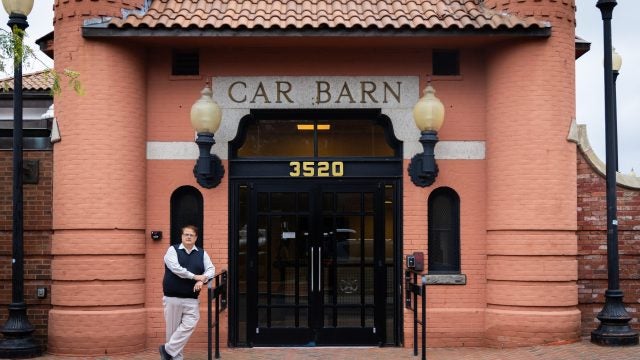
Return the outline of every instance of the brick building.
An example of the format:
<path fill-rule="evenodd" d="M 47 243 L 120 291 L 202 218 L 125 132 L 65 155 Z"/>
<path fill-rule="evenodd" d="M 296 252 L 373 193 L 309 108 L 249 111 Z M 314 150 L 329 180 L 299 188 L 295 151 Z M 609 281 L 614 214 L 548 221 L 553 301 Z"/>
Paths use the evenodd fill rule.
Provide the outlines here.
<path fill-rule="evenodd" d="M 164 340 L 161 280 L 164 271 L 161 259 L 168 245 L 179 242 L 179 228 L 193 222 L 203 230 L 200 241 L 218 268 L 229 270 L 229 308 L 222 319 L 222 339 L 230 346 L 370 345 L 405 346 L 413 344 L 412 313 L 404 309 L 403 276 L 406 255 L 423 251 L 429 284 L 428 315 L 429 346 L 515 346 L 577 340 L 590 318 L 585 292 L 603 285 L 585 271 L 602 249 L 589 253 L 589 231 L 582 214 L 582 181 L 588 172 L 575 145 L 567 139 L 575 116 L 574 59 L 585 49 L 575 38 L 575 4 L 572 0 L 330 1 L 306 2 L 288 1 L 77 0 L 56 2 L 53 45 L 57 69 L 71 68 L 82 74 L 86 97 L 56 97 L 56 115 L 62 140 L 54 146 L 51 258 L 51 307 L 48 319 L 48 350 L 57 354 L 96 355 L 131 352 L 156 346 Z M 411 112 L 427 85 L 427 74 L 447 112 L 436 149 L 438 176 L 430 187 L 415 186 L 407 171 L 412 158 L 423 151 Z M 221 159 L 224 175 L 219 185 L 208 189 L 197 183 L 192 171 L 198 154 L 188 112 L 207 82 L 224 115 L 211 152 Z M 205 320 L 188 346 L 205 346 Z"/>
<path fill-rule="evenodd" d="M 579 150 L 577 166 L 578 172 L 578 205 L 577 209 L 578 231 L 578 289 L 580 308 L 582 315 L 582 335 L 587 336 L 591 330 L 597 328 L 598 322 L 595 317 L 604 305 L 604 292 L 607 288 L 607 235 L 606 218 L 605 165 L 595 154 L 588 141 L 586 125 L 578 125 L 572 132 L 570 139 L 578 144 Z M 640 267 L 639 259 L 640 251 L 640 178 L 633 173 L 628 175 L 618 173 L 617 178 L 617 210 L 619 222 L 618 234 L 620 261 L 620 281 L 624 296 L 625 307 L 632 318 L 631 324 L 636 330 L 640 328 L 638 321 L 638 314 L 640 299 L 640 283 L 639 279 Z"/>
<path fill-rule="evenodd" d="M 26 301 L 29 305 L 28 316 L 35 329 L 35 336 L 46 347 L 48 313 L 51 308 L 50 296 L 38 297 L 36 293 L 37 288 L 45 289 L 48 294 L 51 282 L 52 191 L 53 161 L 52 146 L 50 139 L 52 120 L 41 117 L 53 103 L 51 92 L 52 79 L 45 71 L 23 75 L 23 114 L 24 162 L 26 178 L 24 185 L 24 249 L 25 253 L 24 274 L 24 292 Z M 11 301 L 12 247 L 12 179 L 13 79 L 0 79 L 0 275 L 0 323 L 5 324 L 8 314 L 8 305 Z"/>

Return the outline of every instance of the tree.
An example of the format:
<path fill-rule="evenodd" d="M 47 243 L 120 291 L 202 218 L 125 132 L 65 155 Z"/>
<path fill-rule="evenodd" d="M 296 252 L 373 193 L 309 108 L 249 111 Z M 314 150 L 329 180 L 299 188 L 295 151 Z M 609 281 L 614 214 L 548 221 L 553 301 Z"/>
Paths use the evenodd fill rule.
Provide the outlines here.
<path fill-rule="evenodd" d="M 3 29 L 0 32 L 0 72 L 6 72 L 7 63 L 11 60 L 14 63 L 21 60 L 25 64 L 29 64 L 30 61 L 37 61 L 44 65 L 46 74 L 51 77 L 52 82 L 51 93 L 53 96 L 61 94 L 61 82 L 63 77 L 67 79 L 69 86 L 79 95 L 83 95 L 84 91 L 79 78 L 80 74 L 70 69 L 64 69 L 61 76 L 55 69 L 50 68 L 41 60 L 37 56 L 35 51 L 30 47 L 25 45 L 20 39 L 27 36 L 26 32 L 14 26 L 13 33 Z"/>

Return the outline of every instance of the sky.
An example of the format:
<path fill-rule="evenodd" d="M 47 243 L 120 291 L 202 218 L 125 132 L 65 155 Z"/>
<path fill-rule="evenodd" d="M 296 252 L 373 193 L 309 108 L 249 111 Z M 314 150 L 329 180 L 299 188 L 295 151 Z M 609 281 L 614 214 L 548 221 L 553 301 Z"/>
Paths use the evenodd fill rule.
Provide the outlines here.
<path fill-rule="evenodd" d="M 623 60 L 622 67 L 616 83 L 619 166 L 620 173 L 629 173 L 632 169 L 640 175 L 640 97 L 640 73 L 640 46 L 637 46 L 638 40 L 634 39 L 640 32 L 640 26 L 635 22 L 640 14 L 640 0 L 618 0 L 618 5 L 614 8 L 612 24 L 612 43 Z M 598 0 L 575 0 L 577 8 L 577 20 L 576 35 L 591 43 L 591 50 L 576 61 L 576 121 L 580 124 L 586 124 L 590 143 L 601 160 L 605 161 L 604 118 L 603 30 L 601 15 L 599 10 L 595 5 Z M 34 7 L 28 19 L 30 26 L 27 30 L 27 44 L 36 49 L 35 40 L 45 35 L 53 29 L 53 0 L 35 0 Z M 41 52 L 38 56 L 39 61 L 33 61 L 22 71 L 26 73 L 53 66 L 53 61 Z M 7 29 L 7 14 L 0 9 L 0 25 Z M 3 78 L 13 74 L 2 74 Z"/>
<path fill-rule="evenodd" d="M 637 38 L 640 33 L 640 28 L 636 22 L 640 13 L 640 0 L 618 0 L 618 5 L 613 9 L 612 28 L 612 45 L 622 57 L 622 65 L 616 84 L 619 163 L 619 172 L 628 173 L 633 169 L 636 174 L 640 175 L 640 67 L 640 49 Z M 576 0 L 577 12 L 577 22 L 576 35 L 591 42 L 591 50 L 576 61 L 576 119 L 578 123 L 586 124 L 590 143 L 601 160 L 605 161 L 604 114 L 603 29 L 601 14 L 596 6 L 597 0 Z"/>

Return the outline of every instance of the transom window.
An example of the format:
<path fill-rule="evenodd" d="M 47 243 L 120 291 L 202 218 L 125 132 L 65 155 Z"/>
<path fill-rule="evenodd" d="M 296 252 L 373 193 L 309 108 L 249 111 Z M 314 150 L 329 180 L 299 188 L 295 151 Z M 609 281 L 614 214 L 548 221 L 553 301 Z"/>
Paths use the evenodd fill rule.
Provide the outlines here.
<path fill-rule="evenodd" d="M 289 118 L 285 117 L 253 119 L 247 124 L 242 144 L 237 148 L 236 158 L 271 157 L 317 157 L 324 158 L 347 157 L 396 157 L 397 147 L 391 146 L 385 134 L 385 128 L 378 118 L 365 118 L 347 115 L 328 118 L 314 118 L 303 117 Z"/>

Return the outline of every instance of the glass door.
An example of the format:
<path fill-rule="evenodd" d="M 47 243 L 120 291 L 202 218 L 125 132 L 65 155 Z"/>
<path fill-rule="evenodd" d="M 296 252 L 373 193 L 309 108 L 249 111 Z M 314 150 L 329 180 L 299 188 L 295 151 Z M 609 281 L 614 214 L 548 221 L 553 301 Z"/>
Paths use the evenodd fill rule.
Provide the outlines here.
<path fill-rule="evenodd" d="M 254 183 L 250 192 L 247 240 L 247 338 L 250 345 L 308 346 L 323 345 L 378 345 L 384 341 L 385 327 L 386 278 L 383 209 L 383 189 L 375 183 L 333 185 L 307 182 L 291 182 L 287 184 Z"/>
<path fill-rule="evenodd" d="M 318 234 L 319 243 L 318 248 L 319 276 L 316 282 L 319 286 L 317 315 L 317 343 L 327 345 L 347 345 L 382 344 L 384 329 L 385 288 L 384 241 L 383 237 L 384 225 L 381 220 L 383 209 L 381 192 L 377 183 L 351 185 L 324 185 L 319 189 L 320 205 L 318 217 L 321 223 Z"/>
<path fill-rule="evenodd" d="M 282 343 L 293 345 L 305 345 L 312 341 L 313 335 L 311 324 L 311 287 L 310 280 L 314 276 L 309 265 L 312 259 L 311 246 L 313 239 L 311 190 L 309 186 L 297 186 L 294 190 L 290 186 L 257 184 L 253 188 L 250 204 L 250 212 L 247 237 L 248 267 L 247 277 L 248 283 L 247 315 L 248 319 L 248 337 L 254 345 L 274 345 Z"/>

